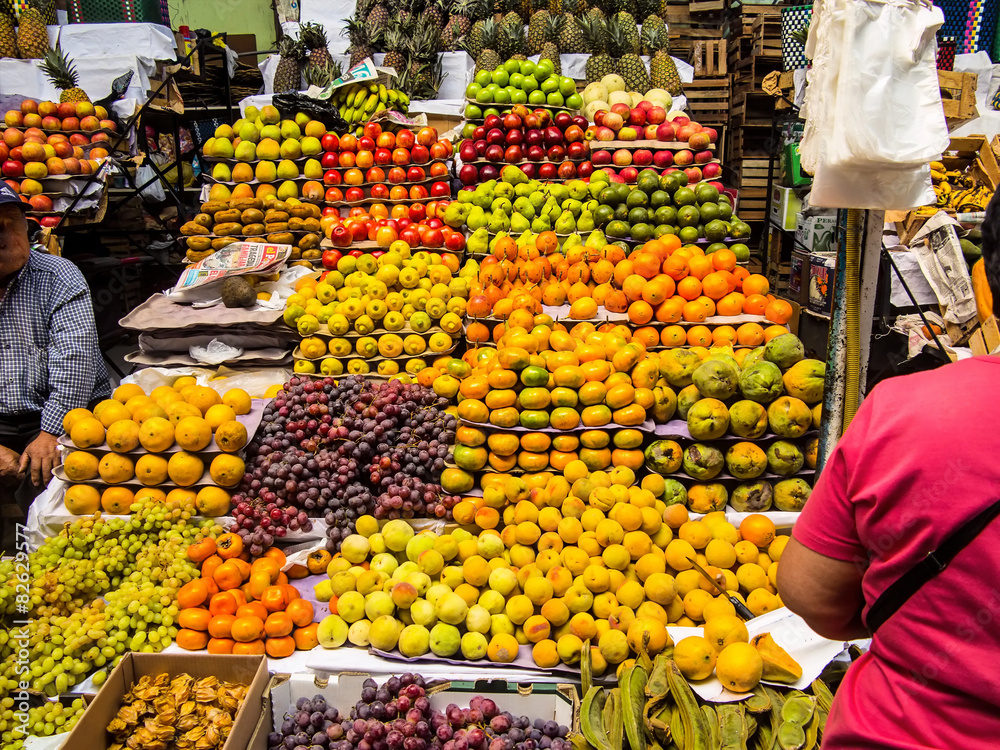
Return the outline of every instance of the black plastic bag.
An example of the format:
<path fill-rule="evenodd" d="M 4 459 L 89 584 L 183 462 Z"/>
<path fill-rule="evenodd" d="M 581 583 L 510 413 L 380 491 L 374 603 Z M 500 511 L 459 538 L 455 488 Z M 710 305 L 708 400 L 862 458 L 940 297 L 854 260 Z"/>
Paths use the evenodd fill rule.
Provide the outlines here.
<path fill-rule="evenodd" d="M 273 95 L 272 104 L 279 109 L 282 119 L 293 119 L 296 113 L 302 112 L 323 123 L 329 131 L 338 132 L 347 132 L 350 127 L 340 114 L 337 108 L 328 102 L 317 100 L 298 92 L 286 92 Z"/>

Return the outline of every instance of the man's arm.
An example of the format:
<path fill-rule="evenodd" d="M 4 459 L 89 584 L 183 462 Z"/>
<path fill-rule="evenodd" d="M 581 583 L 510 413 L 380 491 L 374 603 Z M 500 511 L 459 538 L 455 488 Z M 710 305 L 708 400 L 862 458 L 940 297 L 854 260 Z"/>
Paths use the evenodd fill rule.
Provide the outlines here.
<path fill-rule="evenodd" d="M 5 484 L 12 484 L 20 482 L 23 476 L 20 467 L 20 462 L 21 456 L 12 450 L 0 445 L 0 485 Z"/>
<path fill-rule="evenodd" d="M 792 537 L 783 551 L 778 569 L 777 587 L 783 603 L 791 610 L 803 618 L 812 630 L 824 637 L 836 640 L 850 640 L 871 637 L 860 618 L 864 601 L 861 584 L 863 573 L 855 563 L 833 559 L 813 551 Z"/>

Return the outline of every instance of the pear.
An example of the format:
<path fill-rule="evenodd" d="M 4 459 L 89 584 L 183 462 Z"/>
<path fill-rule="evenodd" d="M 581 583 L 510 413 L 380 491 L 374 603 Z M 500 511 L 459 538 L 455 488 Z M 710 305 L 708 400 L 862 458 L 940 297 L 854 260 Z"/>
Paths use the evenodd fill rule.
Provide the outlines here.
<path fill-rule="evenodd" d="M 583 201 L 589 196 L 588 184 L 580 180 L 572 180 L 565 184 L 572 199 Z"/>
<path fill-rule="evenodd" d="M 249 141 L 255 144 L 260 138 L 260 133 L 258 128 L 254 124 L 247 123 L 242 126 L 238 132 L 239 138 L 243 141 Z"/>
<path fill-rule="evenodd" d="M 513 209 L 511 201 L 505 197 L 498 197 L 491 203 L 490 210 L 493 211 L 501 211 L 507 214 L 511 213 Z"/>
<path fill-rule="evenodd" d="M 250 164 L 241 162 L 235 165 L 232 170 L 232 181 L 243 183 L 251 182 L 254 178 L 254 169 Z"/>
<path fill-rule="evenodd" d="M 246 108 L 244 114 L 244 118 L 252 122 L 259 117 L 260 117 L 261 111 L 258 107 L 251 105 Z"/>
<path fill-rule="evenodd" d="M 519 197 L 513 204 L 514 209 L 530 222 L 537 215 L 534 207 L 526 197 Z"/>
<path fill-rule="evenodd" d="M 294 121 L 300 128 L 304 128 L 311 120 L 310 116 L 303 112 L 297 112 L 294 117 Z"/>
<path fill-rule="evenodd" d="M 254 120 L 253 120 L 252 124 L 258 129 L 258 131 L 262 129 L 265 125 L 265 124 L 261 119 L 260 117 L 259 117 Z"/>
<path fill-rule="evenodd" d="M 215 130 L 214 137 L 231 140 L 235 138 L 235 134 L 233 128 L 226 124 L 221 125 Z"/>
<path fill-rule="evenodd" d="M 274 181 L 277 179 L 277 175 L 275 163 L 270 161 L 261 161 L 257 163 L 255 170 L 255 176 L 258 182 L 265 183 L 269 183 Z"/>
<path fill-rule="evenodd" d="M 507 198 L 516 197 L 515 186 L 508 183 L 502 182 L 497 184 L 495 191 L 495 195 Z"/>
<path fill-rule="evenodd" d="M 230 159 L 234 158 L 235 153 L 232 141 L 220 138 L 212 140 L 212 146 L 211 150 L 208 154 L 216 158 L 225 158 Z"/>
<path fill-rule="evenodd" d="M 456 201 L 459 203 L 464 204 L 472 203 L 474 194 L 474 191 L 463 190 L 458 192 Z"/>
<path fill-rule="evenodd" d="M 297 124 L 292 120 L 283 120 L 281 123 L 281 134 L 284 139 L 297 139 L 301 138 L 301 130 L 298 124 Z"/>
<path fill-rule="evenodd" d="M 285 180 L 293 180 L 299 177 L 299 171 L 298 167 L 292 160 L 284 159 L 277 164 L 276 176 L 280 179 Z"/>
<path fill-rule="evenodd" d="M 287 180 L 282 182 L 277 191 L 277 198 L 280 200 L 287 200 L 290 198 L 298 198 L 299 193 L 297 184 L 291 180 Z"/>
<path fill-rule="evenodd" d="M 212 171 L 212 178 L 217 181 L 224 182 L 232 181 L 232 174 L 228 165 L 224 163 L 220 162 L 214 165 Z"/>
<path fill-rule="evenodd" d="M 547 215 L 552 222 L 554 222 L 559 219 L 563 212 L 559 204 L 554 199 L 543 208 L 543 213 Z"/>
<path fill-rule="evenodd" d="M 580 201 L 573 199 L 568 199 L 562 203 L 562 209 L 565 211 L 569 211 L 573 214 L 574 218 L 578 218 L 582 211 L 583 205 Z"/>
<path fill-rule="evenodd" d="M 525 174 L 520 168 L 514 165 L 506 165 L 501 172 L 501 181 L 514 185 L 521 184 L 527 182 L 529 178 Z"/>
<path fill-rule="evenodd" d="M 766 633 L 753 637 L 750 642 L 757 650 L 763 661 L 763 668 L 762 679 L 781 683 L 792 684 L 798 681 L 802 675 L 802 667 L 785 650 L 776 643 L 770 633 Z"/>
<path fill-rule="evenodd" d="M 551 230 L 551 222 L 548 216 L 543 214 L 536 217 L 531 223 L 531 232 L 539 233 Z"/>
<path fill-rule="evenodd" d="M 273 125 L 265 125 L 260 131 L 261 140 L 270 139 L 280 143 L 281 137 L 281 132 L 279 126 L 271 124 Z"/>
<path fill-rule="evenodd" d="M 590 211 L 583 211 L 577 220 L 577 230 L 583 232 L 589 232 L 595 229 L 595 222 L 593 213 Z"/>
<path fill-rule="evenodd" d="M 589 236 L 585 244 L 588 248 L 601 249 L 608 244 L 607 240 L 603 232 L 598 229 L 594 229 Z"/>
<path fill-rule="evenodd" d="M 320 161 L 316 159 L 309 159 L 304 166 L 302 172 L 305 177 L 317 180 L 322 179 L 324 171 Z"/>
<path fill-rule="evenodd" d="M 470 210 L 466 219 L 466 224 L 470 230 L 474 231 L 486 226 L 489 220 L 485 211 L 481 206 L 477 205 Z"/>
<path fill-rule="evenodd" d="M 589 190 L 589 194 L 595 199 L 599 198 L 600 194 L 607 187 L 607 183 L 595 181 L 592 180 L 588 186 Z"/>
<path fill-rule="evenodd" d="M 266 105 L 260 109 L 259 113 L 255 111 L 252 116 L 249 110 L 257 110 L 253 107 L 248 107 L 245 116 L 249 118 L 253 117 L 255 120 L 257 116 L 267 125 L 277 124 L 280 120 L 280 114 L 276 107 L 270 105 Z"/>
<path fill-rule="evenodd" d="M 284 159 L 296 159 L 302 156 L 301 146 L 299 140 L 290 139 L 282 141 L 280 148 L 280 156 Z"/>
<path fill-rule="evenodd" d="M 484 254 L 488 252 L 488 247 L 489 235 L 484 225 L 474 231 L 469 237 L 467 241 L 467 247 L 470 253 L 479 254 Z"/>
<path fill-rule="evenodd" d="M 248 123 L 252 123 L 252 120 L 245 119 L 241 118 L 234 123 L 232 127 L 234 134 L 238 134 L 243 126 Z"/>
<path fill-rule="evenodd" d="M 564 184 L 554 183 L 549 186 L 550 195 L 561 204 L 570 197 L 568 188 Z"/>
<path fill-rule="evenodd" d="M 306 156 L 314 156 L 322 152 L 322 148 L 320 140 L 315 137 L 308 136 L 300 140 L 301 153 Z"/>
<path fill-rule="evenodd" d="M 507 232 L 510 228 L 510 219 L 507 214 L 502 211 L 496 210 L 490 216 L 488 227 L 489 231 L 495 234 L 502 231 Z"/>
<path fill-rule="evenodd" d="M 268 137 L 260 140 L 257 145 L 256 150 L 257 158 L 272 161 L 278 161 L 280 157 L 280 146 L 278 140 Z"/>
<path fill-rule="evenodd" d="M 583 241 L 579 234 L 573 233 L 562 240 L 561 245 L 564 251 L 575 246 L 583 245 Z"/>
<path fill-rule="evenodd" d="M 511 216 L 510 227 L 510 231 L 515 234 L 521 234 L 530 229 L 530 221 L 518 212 L 516 212 Z"/>
<path fill-rule="evenodd" d="M 453 228 L 459 228 L 465 223 L 470 211 L 470 205 L 458 202 L 451 202 L 445 210 L 443 220 L 446 225 Z M 467 194 L 469 191 L 463 191 Z"/>
<path fill-rule="evenodd" d="M 528 195 L 528 200 L 536 210 L 539 213 L 544 206 L 546 201 L 546 196 L 544 193 L 536 191 Z"/>
<path fill-rule="evenodd" d="M 209 201 L 222 201 L 229 200 L 231 196 L 231 191 L 227 185 L 216 183 L 211 186 L 209 193 Z"/>
<path fill-rule="evenodd" d="M 237 160 L 245 162 L 253 161 L 256 157 L 256 148 L 255 143 L 251 141 L 243 140 L 235 149 L 234 155 Z"/>

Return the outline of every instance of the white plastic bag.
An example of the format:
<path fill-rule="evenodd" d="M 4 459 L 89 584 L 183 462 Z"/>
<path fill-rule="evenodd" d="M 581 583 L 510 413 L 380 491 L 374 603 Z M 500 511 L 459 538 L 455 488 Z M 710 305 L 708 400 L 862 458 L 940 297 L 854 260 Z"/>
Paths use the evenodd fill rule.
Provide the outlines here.
<path fill-rule="evenodd" d="M 153 169 L 150 165 L 144 163 L 136 169 L 136 180 L 138 186 L 146 186 L 140 191 L 143 199 L 152 202 L 162 202 L 166 200 L 166 192 L 162 184 L 162 180 Z"/>
<path fill-rule="evenodd" d="M 926 0 L 821 0 L 815 4 L 806 52 L 815 62 L 802 113 L 807 121 L 800 151 L 803 168 L 815 174 L 812 196 L 813 205 L 840 208 L 906 209 L 934 202 L 928 165 L 947 148 L 949 140 L 937 83 L 935 31 L 943 24 L 943 13 Z"/>
<path fill-rule="evenodd" d="M 213 339 L 206 347 L 191 346 L 189 350 L 190 356 L 200 362 L 213 365 L 217 365 L 234 359 L 240 356 L 244 353 L 244 348 L 228 346 L 217 339 Z"/>

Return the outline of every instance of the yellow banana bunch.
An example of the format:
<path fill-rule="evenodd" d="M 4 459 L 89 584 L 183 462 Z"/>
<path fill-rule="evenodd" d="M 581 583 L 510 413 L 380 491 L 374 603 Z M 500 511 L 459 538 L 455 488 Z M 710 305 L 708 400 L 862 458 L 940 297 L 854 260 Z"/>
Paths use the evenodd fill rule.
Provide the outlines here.
<path fill-rule="evenodd" d="M 345 121 L 352 125 L 366 123 L 375 113 L 388 109 L 408 113 L 409 98 L 405 93 L 392 89 L 388 89 L 382 84 L 371 82 L 366 83 L 358 82 L 336 89 L 331 96 L 331 102 L 337 107 Z"/>

